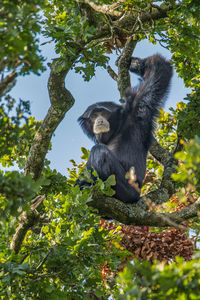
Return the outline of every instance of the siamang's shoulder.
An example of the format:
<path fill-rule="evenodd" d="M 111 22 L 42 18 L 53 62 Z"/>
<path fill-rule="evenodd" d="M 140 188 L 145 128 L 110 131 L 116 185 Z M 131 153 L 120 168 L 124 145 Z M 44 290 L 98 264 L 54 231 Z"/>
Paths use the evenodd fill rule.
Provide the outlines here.
<path fill-rule="evenodd" d="M 143 58 L 144 68 L 153 67 L 159 67 L 159 68 L 163 66 L 165 67 L 168 66 L 166 67 L 172 68 L 172 67 L 169 60 L 166 59 L 166 58 L 159 54 L 156 54 L 151 56 L 144 59 Z"/>

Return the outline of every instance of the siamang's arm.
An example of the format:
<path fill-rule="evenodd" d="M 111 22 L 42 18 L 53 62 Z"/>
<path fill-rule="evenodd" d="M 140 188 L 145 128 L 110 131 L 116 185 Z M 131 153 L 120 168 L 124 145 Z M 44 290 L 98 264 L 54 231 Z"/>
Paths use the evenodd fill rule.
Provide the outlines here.
<path fill-rule="evenodd" d="M 150 131 L 153 123 L 154 118 L 158 115 L 159 109 L 163 104 L 167 94 L 171 77 L 172 77 L 172 68 L 169 62 L 159 55 L 153 55 L 153 56 L 143 59 L 132 57 L 130 65 L 130 71 L 140 75 L 143 79 L 138 89 L 128 89 L 126 96 L 126 104 L 127 108 L 132 111 L 133 117 L 135 117 L 139 120 L 141 120 L 145 127 L 150 126 Z"/>

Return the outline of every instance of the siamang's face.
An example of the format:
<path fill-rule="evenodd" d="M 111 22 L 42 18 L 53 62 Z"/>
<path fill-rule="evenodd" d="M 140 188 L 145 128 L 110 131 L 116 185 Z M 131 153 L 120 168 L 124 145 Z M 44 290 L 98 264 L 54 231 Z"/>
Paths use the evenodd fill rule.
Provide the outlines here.
<path fill-rule="evenodd" d="M 118 127 L 120 116 L 120 114 L 121 106 L 116 104 L 112 102 L 100 102 L 89 106 L 82 116 L 80 116 L 78 120 L 84 132 L 92 139 L 100 143 L 105 143 L 105 144 L 109 141 L 111 137 Z"/>
<path fill-rule="evenodd" d="M 96 135 L 109 132 L 110 131 L 110 127 L 109 118 L 111 114 L 108 110 L 99 110 L 97 109 L 96 111 L 95 109 L 91 115 L 91 118 L 93 130 L 93 133 Z"/>
<path fill-rule="evenodd" d="M 120 114 L 119 109 L 115 111 L 112 112 L 106 109 L 102 109 L 100 110 L 95 112 L 95 111 L 91 114 L 90 118 L 92 122 L 93 133 L 94 133 L 96 139 L 99 143 L 108 144 L 108 143 L 113 136 L 114 138 L 115 132 L 116 132 L 120 122 Z"/>

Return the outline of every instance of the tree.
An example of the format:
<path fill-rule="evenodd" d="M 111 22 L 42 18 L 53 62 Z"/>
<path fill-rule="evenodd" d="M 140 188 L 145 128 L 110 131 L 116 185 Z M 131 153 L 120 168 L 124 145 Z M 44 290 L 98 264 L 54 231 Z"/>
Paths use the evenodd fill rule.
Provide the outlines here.
<path fill-rule="evenodd" d="M 2 74 L 0 83 L 1 113 L 0 161 L 3 167 L 9 167 L 16 163 L 20 171 L 1 171 L 0 193 L 1 225 L 1 299 L 63 299 L 107 299 L 110 295 L 127 299 L 146 299 L 145 291 L 154 299 L 165 299 L 165 281 L 172 276 L 172 267 L 176 266 L 177 274 L 189 274 L 188 283 L 195 279 L 195 290 L 199 289 L 198 271 L 190 272 L 194 266 L 200 266 L 198 257 L 188 263 L 178 260 L 172 265 L 161 268 L 158 263 L 150 264 L 137 262 L 124 269 L 127 260 L 137 257 L 141 260 L 159 260 L 171 261 L 178 255 L 190 260 L 195 246 L 194 238 L 189 240 L 186 233 L 190 227 L 195 230 L 195 241 L 198 241 L 199 227 L 198 217 L 200 204 L 199 191 L 200 150 L 199 95 L 199 0 L 169 1 L 132 1 L 128 0 L 114 1 L 79 1 L 65 0 L 39 1 L 4 0 L 0 10 L 2 39 L 3 46 L 0 50 L 0 70 Z M 84 80 L 90 80 L 98 66 L 104 67 L 116 82 L 122 99 L 130 81 L 128 63 L 136 45 L 144 38 L 153 43 L 159 43 L 171 51 L 173 63 L 177 72 L 184 80 L 186 86 L 193 88 L 186 104 L 180 103 L 168 113 L 161 112 L 155 138 L 148 158 L 148 169 L 142 193 L 143 197 L 136 205 L 125 204 L 112 197 L 113 175 L 105 183 L 98 179 L 96 185 L 80 191 L 74 184 L 79 174 L 83 171 L 84 163 L 79 166 L 73 161 L 73 168 L 68 179 L 49 167 L 49 163 L 45 157 L 51 146 L 50 141 L 55 130 L 76 100 L 66 87 L 68 72 L 72 69 L 82 74 Z M 52 69 L 47 83 L 51 105 L 43 122 L 37 122 L 30 114 L 29 102 L 17 101 L 11 97 L 9 93 L 19 76 L 33 72 L 37 74 L 45 70 L 43 63 L 44 59 L 39 52 L 39 33 L 55 44 L 55 50 L 59 57 L 47 65 Z M 178 279 L 178 275 L 171 282 L 171 296 L 175 298 L 184 295 L 198 300 L 198 294 L 184 291 L 186 286 L 184 275 L 180 281 L 180 294 L 174 287 Z M 108 53 L 121 52 L 117 65 L 118 74 L 108 65 Z M 120 227 L 113 223 L 100 221 L 100 216 L 106 216 L 125 224 Z M 168 249 L 162 253 L 161 249 L 167 248 L 172 242 L 176 249 L 173 254 Z M 163 227 L 172 227 L 170 231 L 156 232 Z M 115 285 L 118 270 L 122 271 L 118 281 L 120 285 Z M 87 159 L 88 151 L 83 148 L 83 159 Z M 141 229 L 127 225 L 146 226 Z M 148 226 L 155 226 L 153 234 Z M 131 183 L 132 173 L 127 174 Z M 127 238 L 133 237 L 134 245 Z M 89 178 L 89 174 L 85 171 L 85 176 Z M 136 234 L 142 241 L 136 239 Z"/>

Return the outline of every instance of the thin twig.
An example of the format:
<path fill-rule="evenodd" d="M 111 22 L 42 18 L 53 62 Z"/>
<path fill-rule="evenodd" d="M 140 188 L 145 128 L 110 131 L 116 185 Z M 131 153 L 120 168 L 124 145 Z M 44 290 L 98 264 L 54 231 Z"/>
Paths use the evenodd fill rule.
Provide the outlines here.
<path fill-rule="evenodd" d="M 49 255 L 53 252 L 53 248 L 51 248 L 48 252 L 47 254 L 39 264 L 36 268 L 36 271 L 38 271 L 46 261 Z"/>
<path fill-rule="evenodd" d="M 118 76 L 113 69 L 109 66 L 107 68 L 108 75 L 109 74 L 113 80 L 117 81 L 118 80 Z"/>

